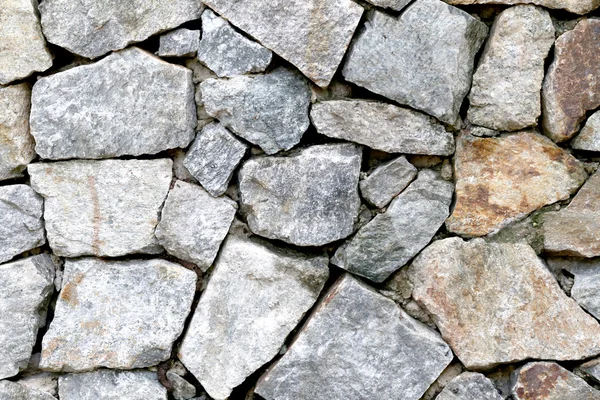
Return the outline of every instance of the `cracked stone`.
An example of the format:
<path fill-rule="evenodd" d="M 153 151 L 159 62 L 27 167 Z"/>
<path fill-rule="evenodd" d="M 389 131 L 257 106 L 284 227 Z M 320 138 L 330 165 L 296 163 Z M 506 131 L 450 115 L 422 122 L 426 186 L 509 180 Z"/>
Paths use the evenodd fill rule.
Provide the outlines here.
<path fill-rule="evenodd" d="M 483 375 L 479 373 L 468 372 L 464 372 L 449 382 L 435 400 L 503 400 L 491 381 Z"/>
<path fill-rule="evenodd" d="M 417 175 L 417 169 L 402 156 L 380 165 L 364 179 L 359 184 L 362 197 L 371 204 L 379 208 L 386 206 L 391 200 L 404 190 Z"/>
<path fill-rule="evenodd" d="M 122 371 L 100 370 L 94 372 L 64 375 L 59 378 L 59 394 L 61 400 L 114 400 L 118 399 L 129 400 L 168 400 L 167 391 L 159 382 L 156 372 L 144 371 Z"/>
<path fill-rule="evenodd" d="M 600 112 L 594 112 L 588 119 L 585 125 L 577 136 L 571 141 L 570 146 L 574 149 L 590 151 L 600 151 Z"/>
<path fill-rule="evenodd" d="M 165 34 L 160 37 L 159 42 L 159 49 L 157 55 L 161 57 L 192 57 L 196 56 L 200 42 L 200 30 L 192 30 L 181 28 Z"/>
<path fill-rule="evenodd" d="M 1 380 L 0 383 L 0 397 L 4 400 L 56 400 L 56 398 L 46 393 L 33 389 L 27 387 L 18 383 L 5 380 Z"/>

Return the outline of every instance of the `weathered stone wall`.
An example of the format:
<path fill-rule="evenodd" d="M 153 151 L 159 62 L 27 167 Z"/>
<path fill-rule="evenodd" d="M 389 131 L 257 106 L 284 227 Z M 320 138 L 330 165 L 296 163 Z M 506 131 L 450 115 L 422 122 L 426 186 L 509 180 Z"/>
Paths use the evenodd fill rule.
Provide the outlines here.
<path fill-rule="evenodd" d="M 0 0 L 0 400 L 600 400 L 600 170 L 600 0 L 39 0 Z"/>

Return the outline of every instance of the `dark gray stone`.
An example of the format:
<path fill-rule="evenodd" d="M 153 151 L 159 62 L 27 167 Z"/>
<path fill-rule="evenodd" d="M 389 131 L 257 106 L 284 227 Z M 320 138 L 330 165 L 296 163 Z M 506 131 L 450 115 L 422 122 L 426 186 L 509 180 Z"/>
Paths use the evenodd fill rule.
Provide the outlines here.
<path fill-rule="evenodd" d="M 413 165 L 408 162 L 404 156 L 402 156 L 383 164 L 379 166 L 364 179 L 360 181 L 360 190 L 363 198 L 376 207 L 381 208 L 385 206 L 396 196 L 403 191 L 416 176 L 418 171 Z"/>

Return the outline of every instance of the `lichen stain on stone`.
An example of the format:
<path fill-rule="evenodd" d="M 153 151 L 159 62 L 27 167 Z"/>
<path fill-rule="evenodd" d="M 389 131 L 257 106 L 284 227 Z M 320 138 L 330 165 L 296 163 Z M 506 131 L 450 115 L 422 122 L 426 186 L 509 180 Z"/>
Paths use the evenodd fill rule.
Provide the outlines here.
<path fill-rule="evenodd" d="M 77 285 L 79 285 L 84 278 L 84 274 L 76 274 L 70 281 L 66 283 L 62 290 L 61 289 L 60 298 L 68 304 L 72 306 L 77 306 L 79 303 L 77 295 Z"/>
<path fill-rule="evenodd" d="M 517 388 L 517 395 L 524 400 L 542 400 L 549 397 L 560 379 L 568 379 L 568 374 L 555 364 L 547 365 L 541 364 L 537 364 L 523 372 L 521 380 L 524 385 Z"/>

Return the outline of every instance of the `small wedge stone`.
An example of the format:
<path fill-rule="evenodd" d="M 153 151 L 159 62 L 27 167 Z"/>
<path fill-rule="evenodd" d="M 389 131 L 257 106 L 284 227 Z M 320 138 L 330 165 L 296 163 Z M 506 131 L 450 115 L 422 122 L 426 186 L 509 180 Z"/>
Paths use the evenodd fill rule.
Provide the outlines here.
<path fill-rule="evenodd" d="M 56 400 L 56 398 L 46 393 L 33 389 L 27 387 L 18 383 L 4 380 L 0 381 L 0 398 L 3 400 Z"/>
<path fill-rule="evenodd" d="M 588 378 L 590 378 L 597 383 L 600 383 L 600 358 L 596 358 L 589 361 L 579 366 L 578 369 L 581 372 Z"/>
<path fill-rule="evenodd" d="M 161 57 L 191 57 L 196 56 L 200 42 L 200 31 L 181 28 L 163 35 L 160 37 L 159 44 L 159 49 L 157 54 Z"/>
<path fill-rule="evenodd" d="M 570 146 L 574 149 L 590 151 L 600 151 L 600 112 L 594 112 L 588 119 L 584 127 L 576 137 L 571 142 Z"/>
<path fill-rule="evenodd" d="M 570 12 L 581 15 L 586 14 L 600 6 L 600 0 L 443 0 L 450 4 L 461 5 L 486 4 L 495 4 L 509 5 L 522 4 L 532 4 L 553 9 L 564 9 Z"/>
<path fill-rule="evenodd" d="M 388 8 L 393 10 L 396 11 L 400 11 L 412 1 L 410 0 L 366 0 L 370 3 L 376 6 L 384 8 Z"/>
<path fill-rule="evenodd" d="M 180 376 L 172 372 L 168 371 L 165 375 L 173 387 L 173 397 L 177 400 L 187 400 L 192 398 L 196 396 L 196 391 L 195 387 L 186 380 Z"/>
<path fill-rule="evenodd" d="M 436 398 L 436 400 L 503 400 L 491 381 L 482 374 L 470 372 L 465 372 L 455 378 L 446 385 L 440 394 Z"/>
<path fill-rule="evenodd" d="M 360 181 L 360 190 L 363 198 L 376 207 L 381 208 L 385 206 L 396 196 L 403 191 L 416 176 L 418 171 L 413 165 L 408 162 L 404 156 L 402 156 L 378 166 L 368 177 Z"/>
<path fill-rule="evenodd" d="M 126 400 L 168 400 L 166 389 L 160 384 L 156 373 L 148 371 L 122 371 L 100 370 L 99 371 L 77 374 L 70 374 L 61 376 L 59 380 L 59 394 L 61 400 L 115 400 L 119 399 Z"/>

